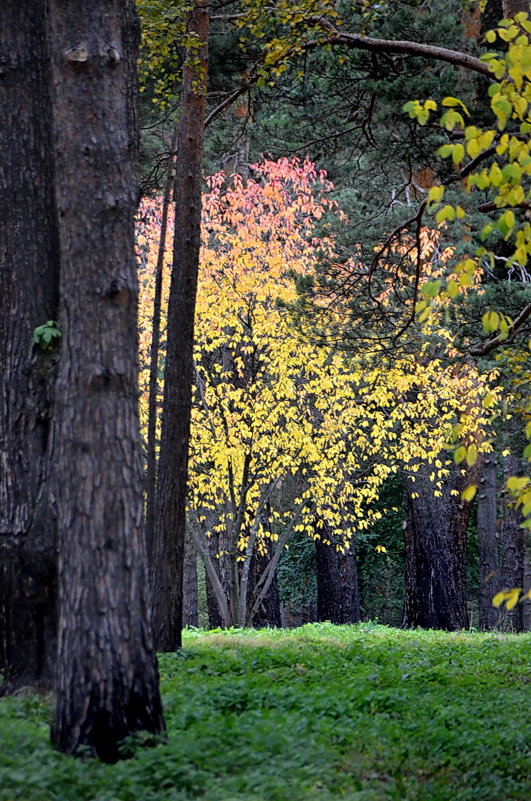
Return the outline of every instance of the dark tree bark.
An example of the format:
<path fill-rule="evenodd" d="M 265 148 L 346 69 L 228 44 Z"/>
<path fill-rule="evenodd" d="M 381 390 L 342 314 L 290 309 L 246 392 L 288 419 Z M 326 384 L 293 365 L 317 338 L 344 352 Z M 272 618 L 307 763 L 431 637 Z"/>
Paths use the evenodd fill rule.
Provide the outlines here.
<path fill-rule="evenodd" d="M 526 593 L 531 590 L 531 555 L 529 546 L 524 549 L 524 581 L 523 588 Z M 522 629 L 525 633 L 531 631 L 531 598 L 525 598 L 522 603 Z"/>
<path fill-rule="evenodd" d="M 196 34 L 201 46 L 190 50 L 184 67 L 175 187 L 175 225 L 174 258 L 168 312 L 167 356 L 165 373 L 162 424 L 156 498 L 156 519 L 150 579 L 153 593 L 154 624 L 157 649 L 170 652 L 181 645 L 183 556 L 186 519 L 185 503 L 193 373 L 193 336 L 200 240 L 203 123 L 206 98 L 207 51 L 209 14 L 206 0 L 196 0 L 189 22 L 189 32 Z"/>
<path fill-rule="evenodd" d="M 361 618 L 357 570 L 354 544 L 344 553 L 338 552 L 334 544 L 326 544 L 322 540 L 315 540 L 317 580 L 317 611 L 318 621 L 328 621 L 338 624 L 358 622 Z M 327 530 L 323 525 L 322 530 Z"/>
<path fill-rule="evenodd" d="M 137 196 L 135 165 L 137 149 L 134 131 L 134 82 L 138 29 L 133 0 L 72 0 L 67 4 L 49 0 L 49 47 L 52 65 L 57 214 L 60 220 L 62 342 L 54 422 L 58 509 L 60 614 L 56 706 L 51 739 L 63 752 L 74 753 L 84 745 L 106 762 L 119 759 L 122 738 L 142 730 L 157 733 L 164 728 L 150 627 L 143 527 L 142 466 L 137 401 L 136 307 L 137 299 L 133 227 Z"/>
<path fill-rule="evenodd" d="M 529 0 L 503 0 L 502 4 L 503 8 L 503 14 L 505 18 L 510 18 L 514 17 L 517 13 L 522 12 L 531 13 L 530 4 Z"/>
<path fill-rule="evenodd" d="M 502 491 L 502 512 L 499 530 L 500 552 L 500 589 L 524 588 L 524 530 L 519 526 L 522 522 L 521 512 L 515 508 L 513 500 Z M 500 609 L 500 614 L 497 627 L 505 631 L 522 631 L 523 625 L 523 604 L 518 602 L 512 610 L 507 610 L 504 604 Z M 508 455 L 503 458 L 503 482 L 504 486 L 509 477 L 524 474 L 521 459 L 516 456 Z"/>
<path fill-rule="evenodd" d="M 281 627 L 280 602 L 280 597 L 276 572 L 270 586 L 260 604 L 249 624 L 257 628 L 264 627 Z M 264 571 L 273 556 L 269 547 L 268 552 L 262 555 L 255 549 L 251 557 L 250 578 L 248 589 L 248 594 L 249 604 L 251 601 L 256 587 Z"/>
<path fill-rule="evenodd" d="M 199 624 L 198 581 L 197 560 L 197 553 L 189 534 L 187 533 L 185 544 L 184 569 L 183 594 L 183 626 L 192 626 L 197 627 Z"/>
<path fill-rule="evenodd" d="M 338 552 L 338 557 L 341 587 L 341 623 L 358 623 L 361 619 L 361 610 L 357 568 L 355 546 L 353 542 L 349 549 L 342 554 Z"/>
<path fill-rule="evenodd" d="M 55 601 L 56 597 L 56 554 L 54 513 L 50 500 L 50 446 L 49 430 L 57 348 L 47 351 L 32 345 L 33 329 L 57 318 L 59 271 L 57 231 L 53 203 L 53 160 L 48 62 L 45 43 L 45 0 L 33 2 L 30 9 L 18 0 L 4 0 L 0 30 L 0 258 L 0 363 L 2 371 L 0 390 L 0 667 L 4 672 L 4 693 L 28 684 L 44 689 L 51 687 L 56 643 Z"/>
<path fill-rule="evenodd" d="M 466 530 L 471 504 L 461 499 L 461 493 L 470 483 L 476 483 L 480 465 L 479 461 L 474 467 L 463 472 L 460 468 L 451 468 L 450 476 L 442 483 L 440 498 L 434 495 L 436 487 L 429 479 L 425 464 L 421 465 L 418 473 L 405 476 L 406 514 L 405 545 L 406 563 L 403 625 L 407 627 L 418 627 L 451 630 L 458 630 L 469 625 L 466 601 Z M 457 495 L 452 495 L 452 490 L 457 491 Z"/>
<path fill-rule="evenodd" d="M 341 592 L 339 567 L 337 553 L 333 545 L 323 543 L 320 539 L 315 541 L 316 556 L 317 580 L 317 615 L 319 621 L 329 621 L 337 624 L 341 623 Z"/>
<path fill-rule="evenodd" d="M 486 630 L 490 630 L 496 627 L 499 615 L 498 611 L 492 604 L 493 597 L 500 590 L 500 581 L 497 528 L 497 466 L 495 453 L 489 453 L 484 460 L 483 471 L 478 490 L 477 517 L 477 531 L 479 551 L 479 628 Z"/>
<path fill-rule="evenodd" d="M 219 606 L 214 589 L 207 573 L 206 576 L 206 583 L 207 605 L 209 628 L 213 629 L 216 628 L 221 628 L 223 625 L 223 620 L 219 610 Z"/>
<path fill-rule="evenodd" d="M 155 278 L 152 323 L 152 335 L 150 352 L 147 440 L 146 447 L 146 540 L 149 564 L 152 560 L 155 525 L 156 501 L 156 483 L 157 465 L 156 438 L 157 420 L 159 412 L 159 377 L 160 343 L 162 308 L 162 294 L 164 271 L 164 261 L 166 250 L 167 229 L 171 198 L 175 179 L 174 160 L 179 126 L 175 125 L 170 146 L 168 161 L 166 182 L 161 211 L 161 221 Z"/>

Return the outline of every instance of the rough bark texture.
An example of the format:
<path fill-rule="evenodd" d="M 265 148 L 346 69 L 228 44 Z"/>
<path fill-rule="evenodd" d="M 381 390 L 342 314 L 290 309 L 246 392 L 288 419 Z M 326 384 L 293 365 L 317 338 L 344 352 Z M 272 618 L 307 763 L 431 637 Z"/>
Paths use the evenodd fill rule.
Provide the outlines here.
<path fill-rule="evenodd" d="M 0 262 L 0 362 L 2 374 L 0 385 L 0 667 L 4 672 L 4 693 L 28 684 L 42 688 L 51 687 L 56 638 L 55 609 L 56 585 L 55 522 L 49 494 L 49 431 L 56 353 L 31 346 L 34 328 L 57 318 L 59 269 L 57 234 L 53 203 L 53 175 L 48 63 L 45 45 L 45 2 L 37 0 L 30 7 L 16 0 L 6 0 L 2 4 L 0 31 Z"/>
<path fill-rule="evenodd" d="M 502 7 L 503 5 L 503 14 L 505 18 L 510 18 L 514 17 L 517 13 L 521 12 L 525 12 L 529 14 L 531 10 L 529 0 L 503 0 Z"/>
<path fill-rule="evenodd" d="M 184 67 L 175 187 L 175 225 L 174 258 L 168 312 L 167 347 L 160 450 L 156 498 L 157 510 L 150 579 L 153 595 L 154 625 L 157 649 L 170 652 L 181 645 L 182 585 L 186 515 L 185 510 L 193 367 L 192 350 L 200 239 L 202 160 L 202 145 L 206 87 L 208 26 L 209 19 L 206 0 L 197 0 L 190 15 L 189 28 L 204 45 L 194 50 Z"/>
<path fill-rule="evenodd" d="M 120 758 L 119 742 L 136 731 L 161 732 L 163 724 L 155 656 L 151 638 L 143 529 L 142 470 L 137 401 L 136 315 L 137 297 L 133 222 L 137 196 L 133 88 L 137 38 L 136 17 L 133 0 L 72 0 L 67 4 L 49 0 L 49 46 L 52 62 L 57 211 L 60 221 L 61 275 L 61 326 L 63 333 L 54 425 L 58 479 L 58 500 L 60 612 L 56 707 L 51 739 L 63 752 L 74 753 L 84 745 L 106 762 Z"/>
<path fill-rule="evenodd" d="M 482 476 L 479 484 L 477 510 L 477 531 L 479 551 L 479 625 L 481 629 L 490 630 L 496 627 L 499 615 L 498 611 L 492 604 L 492 599 L 500 588 L 497 524 L 497 466 L 495 453 L 491 453 L 485 457 Z"/>
<path fill-rule="evenodd" d="M 341 587 L 341 623 L 358 623 L 361 619 L 361 609 L 356 557 L 354 544 L 352 544 L 349 550 L 342 554 L 338 554 L 339 568 Z"/>
<path fill-rule="evenodd" d="M 328 546 L 318 539 L 315 543 L 316 555 L 317 587 L 317 616 L 320 621 L 328 621 L 339 624 L 357 622 L 361 619 L 358 583 L 354 547 L 343 553 L 338 552 L 333 544 Z"/>
<path fill-rule="evenodd" d="M 317 583 L 317 613 L 319 621 L 329 621 L 338 625 L 341 621 L 341 593 L 339 567 L 337 553 L 334 546 L 325 544 L 318 539 L 315 543 L 316 555 Z"/>
<path fill-rule="evenodd" d="M 437 488 L 429 479 L 427 465 L 421 465 L 417 474 L 405 476 L 406 514 L 405 544 L 406 560 L 405 593 L 403 626 L 453 630 L 458 630 L 469 625 L 466 601 L 466 529 L 471 503 L 464 502 L 460 496 L 465 487 L 477 481 L 476 474 L 479 470 L 479 462 L 472 469 L 462 472 L 460 468 L 453 468 L 439 490 L 441 494 L 438 498 L 433 494 Z M 456 490 L 458 494 L 453 496 L 451 490 Z"/>

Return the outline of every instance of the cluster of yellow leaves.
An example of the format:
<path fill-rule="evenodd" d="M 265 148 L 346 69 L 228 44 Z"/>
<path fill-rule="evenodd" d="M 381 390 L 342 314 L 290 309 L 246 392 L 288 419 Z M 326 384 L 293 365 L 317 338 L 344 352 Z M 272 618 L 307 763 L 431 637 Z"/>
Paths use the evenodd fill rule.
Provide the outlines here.
<path fill-rule="evenodd" d="M 181 73 L 181 63 L 180 52 L 183 47 L 195 49 L 200 45 L 197 37 L 187 32 L 187 22 L 194 0 L 174 0 L 170 3 L 166 0 L 137 0 L 137 8 L 141 23 L 142 37 L 139 65 L 140 88 L 142 92 L 149 85 L 154 96 L 154 100 L 161 108 L 165 108 L 170 100 L 175 97 L 175 84 Z"/>
<path fill-rule="evenodd" d="M 459 98 L 445 97 L 441 105 L 449 109 L 440 117 L 440 123 L 447 131 L 462 132 L 463 142 L 444 144 L 438 151 L 443 158 L 451 158 L 456 167 L 467 166 L 466 190 L 492 190 L 492 206 L 500 211 L 496 220 L 487 224 L 482 230 L 482 238 L 486 239 L 494 232 L 500 233 L 504 239 L 514 244 L 514 251 L 508 263 L 525 267 L 531 252 L 531 226 L 524 217 L 519 221 L 513 209 L 526 206 L 531 200 L 528 180 L 531 173 L 531 117 L 529 112 L 531 100 L 531 22 L 526 14 L 520 13 L 512 20 L 502 20 L 499 28 L 486 34 L 486 41 L 493 43 L 498 38 L 507 43 L 506 53 L 486 53 L 480 58 L 488 63 L 496 80 L 489 86 L 490 106 L 497 125 L 492 130 L 465 124 L 470 111 Z M 428 193 L 429 206 L 439 223 L 465 217 L 466 213 L 461 206 L 442 203 L 445 190 L 444 186 L 435 186 Z M 422 125 L 428 122 L 431 112 L 437 110 L 437 103 L 431 99 L 423 103 L 411 100 L 403 108 Z M 477 160 L 480 164 L 482 156 L 490 154 L 492 148 L 492 157 L 489 166 L 476 171 L 467 169 Z M 458 276 L 470 274 L 472 268 L 467 258 L 457 266 Z M 471 286 L 471 281 L 465 278 L 460 287 Z M 483 256 L 487 251 L 483 248 L 477 255 Z"/>
<path fill-rule="evenodd" d="M 515 607 L 518 602 L 527 599 L 531 600 L 531 590 L 523 594 L 522 588 L 514 588 L 512 589 L 504 590 L 499 592 L 493 597 L 492 604 L 497 608 L 501 606 L 505 603 L 507 611 L 511 611 Z"/>

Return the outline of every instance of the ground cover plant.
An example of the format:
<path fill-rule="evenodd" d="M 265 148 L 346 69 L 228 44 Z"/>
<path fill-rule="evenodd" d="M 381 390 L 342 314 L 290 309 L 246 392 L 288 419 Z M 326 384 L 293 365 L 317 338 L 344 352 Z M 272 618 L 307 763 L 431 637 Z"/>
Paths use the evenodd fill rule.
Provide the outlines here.
<path fill-rule="evenodd" d="M 169 738 L 152 748 L 142 750 L 135 741 L 126 744 L 133 758 L 110 766 L 91 759 L 74 759 L 54 751 L 47 741 L 51 702 L 38 696 L 9 697 L 0 701 L 0 801 L 186 801 L 198 798 L 213 801 L 301 801 L 305 799 L 364 801 L 403 799 L 410 801 L 525 801 L 531 796 L 528 709 L 530 635 L 463 632 L 407 631 L 366 623 L 343 627 L 321 622 L 292 630 L 187 631 L 182 651 L 160 657 L 161 681 Z"/>

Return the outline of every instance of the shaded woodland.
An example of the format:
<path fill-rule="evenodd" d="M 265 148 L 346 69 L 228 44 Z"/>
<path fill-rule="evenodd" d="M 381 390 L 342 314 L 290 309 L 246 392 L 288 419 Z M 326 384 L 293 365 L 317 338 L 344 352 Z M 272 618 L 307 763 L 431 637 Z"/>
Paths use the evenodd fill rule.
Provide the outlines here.
<path fill-rule="evenodd" d="M 165 739 L 156 654 L 180 648 L 183 627 L 293 627 L 315 620 L 347 625 L 369 620 L 404 628 L 525 632 L 531 629 L 530 333 L 531 25 L 528 2 L 346 2 L 230 0 L 47 2 L 36 0 L 31 15 L 14 0 L 6 0 L 0 32 L 0 358 L 3 376 L 0 404 L 0 666 L 5 696 L 24 687 L 56 692 L 51 742 L 67 754 L 88 752 L 111 764 L 129 754 L 122 743 L 142 731 L 150 744 Z"/>

